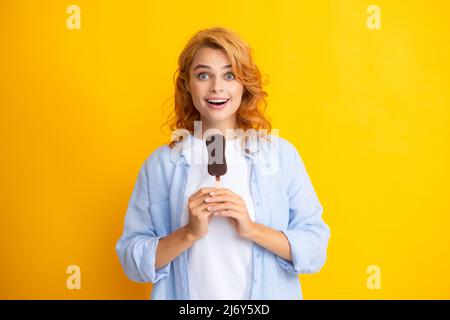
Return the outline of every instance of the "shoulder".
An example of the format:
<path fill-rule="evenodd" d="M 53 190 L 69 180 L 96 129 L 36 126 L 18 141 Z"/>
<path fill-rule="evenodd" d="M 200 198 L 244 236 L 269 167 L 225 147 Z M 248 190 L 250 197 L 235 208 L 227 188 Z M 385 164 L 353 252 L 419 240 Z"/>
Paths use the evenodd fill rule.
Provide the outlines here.
<path fill-rule="evenodd" d="M 153 151 L 148 156 L 145 161 L 145 164 L 149 169 L 154 166 L 163 166 L 169 163 L 170 163 L 171 148 L 166 144 L 165 144 L 158 147 Z"/>
<path fill-rule="evenodd" d="M 165 200 L 167 196 L 173 171 L 173 167 L 171 159 L 171 148 L 167 145 L 161 145 L 151 152 L 147 158 L 145 159 L 140 171 L 140 175 L 143 180 L 148 193 L 150 203 L 158 203 Z"/>
<path fill-rule="evenodd" d="M 274 156 L 276 155 L 280 157 L 280 159 L 291 159 L 291 157 L 299 156 L 297 149 L 291 141 L 276 135 L 270 134 L 266 136 L 270 139 L 269 140 L 265 139 L 261 139 L 259 145 L 260 149 L 262 150 L 265 155 L 270 155 Z"/>
<path fill-rule="evenodd" d="M 300 158 L 296 148 L 291 142 L 277 135 L 270 134 L 261 139 L 259 139 L 257 151 L 253 157 L 253 163 L 257 164 L 262 175 L 269 176 L 273 179 L 276 177 L 282 181 L 289 180 L 292 175 L 292 171 L 297 170 Z"/>
<path fill-rule="evenodd" d="M 174 160 L 173 151 L 167 144 L 165 144 L 158 147 L 150 153 L 144 161 L 143 168 L 145 171 L 147 176 L 154 179 L 158 177 L 162 179 L 166 180 L 170 174 L 173 170 L 173 158 Z"/>

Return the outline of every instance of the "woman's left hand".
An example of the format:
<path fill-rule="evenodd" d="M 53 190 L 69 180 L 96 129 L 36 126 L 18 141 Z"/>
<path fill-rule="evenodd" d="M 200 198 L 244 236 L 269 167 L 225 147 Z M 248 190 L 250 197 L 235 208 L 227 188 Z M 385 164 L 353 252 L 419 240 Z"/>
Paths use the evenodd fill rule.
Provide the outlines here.
<path fill-rule="evenodd" d="M 206 210 L 214 212 L 216 216 L 225 216 L 231 218 L 237 232 L 241 237 L 248 238 L 254 229 L 254 222 L 250 219 L 245 202 L 239 195 L 226 188 L 218 188 L 213 190 L 209 197 L 205 199 L 205 202 L 215 204 Z"/>

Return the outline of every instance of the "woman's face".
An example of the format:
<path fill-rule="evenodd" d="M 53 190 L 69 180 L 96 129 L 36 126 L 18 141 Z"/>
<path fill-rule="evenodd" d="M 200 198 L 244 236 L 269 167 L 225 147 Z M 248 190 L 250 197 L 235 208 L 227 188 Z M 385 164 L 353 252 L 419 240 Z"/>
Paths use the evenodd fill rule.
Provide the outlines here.
<path fill-rule="evenodd" d="M 236 112 L 240 106 L 243 92 L 243 86 L 236 80 L 234 75 L 231 71 L 231 66 L 229 61 L 223 50 L 219 49 L 206 48 L 202 48 L 197 51 L 190 69 L 190 81 L 188 87 L 192 97 L 194 105 L 201 115 L 202 125 L 204 129 L 211 128 L 217 128 L 223 130 L 230 128 L 235 128 L 236 122 Z"/>

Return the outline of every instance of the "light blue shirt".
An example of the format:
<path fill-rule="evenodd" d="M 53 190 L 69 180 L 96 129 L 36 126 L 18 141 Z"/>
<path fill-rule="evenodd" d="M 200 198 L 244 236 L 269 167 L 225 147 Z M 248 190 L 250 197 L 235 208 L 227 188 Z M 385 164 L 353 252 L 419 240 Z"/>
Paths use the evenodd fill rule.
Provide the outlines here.
<path fill-rule="evenodd" d="M 255 213 L 255 222 L 282 231 L 286 236 L 290 244 L 293 261 L 289 261 L 254 243 L 252 252 L 253 273 L 251 299 L 257 300 L 272 299 L 303 299 L 298 274 L 319 272 L 326 260 L 330 229 L 322 218 L 323 208 L 317 197 L 302 160 L 295 147 L 285 139 L 270 134 L 271 142 L 261 139 L 251 139 L 245 144 L 247 161 L 251 164 L 251 189 Z M 155 256 L 159 239 L 168 235 L 181 227 L 181 216 L 185 202 L 184 198 L 189 164 L 185 146 L 192 143 L 193 136 L 188 134 L 185 140 L 172 149 L 165 145 L 158 148 L 146 159 L 139 172 L 126 213 L 123 233 L 116 245 L 116 251 L 126 275 L 135 282 L 153 282 L 151 299 L 167 299 L 186 300 L 190 299 L 187 260 L 188 249 L 162 268 L 155 270 Z"/>

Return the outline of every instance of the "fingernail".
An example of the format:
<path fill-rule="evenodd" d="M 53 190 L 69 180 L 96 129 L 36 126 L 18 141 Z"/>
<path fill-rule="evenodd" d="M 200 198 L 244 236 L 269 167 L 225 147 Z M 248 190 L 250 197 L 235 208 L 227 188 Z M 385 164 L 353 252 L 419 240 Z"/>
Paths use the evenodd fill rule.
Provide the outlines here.
<path fill-rule="evenodd" d="M 210 198 L 205 198 L 205 202 L 209 202 L 210 200 Z"/>
<path fill-rule="evenodd" d="M 215 212 L 214 214 L 216 217 L 219 213 L 220 212 Z"/>
<path fill-rule="evenodd" d="M 209 193 L 211 196 L 214 196 L 215 192 L 213 191 Z"/>
<path fill-rule="evenodd" d="M 210 206 L 206 208 L 208 209 L 206 210 L 210 211 L 212 208 L 212 206 Z"/>

